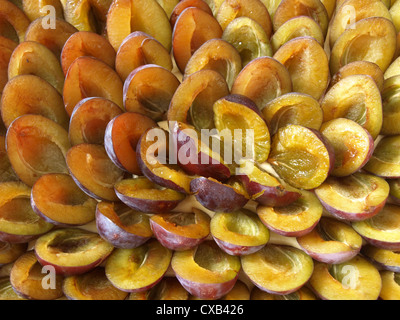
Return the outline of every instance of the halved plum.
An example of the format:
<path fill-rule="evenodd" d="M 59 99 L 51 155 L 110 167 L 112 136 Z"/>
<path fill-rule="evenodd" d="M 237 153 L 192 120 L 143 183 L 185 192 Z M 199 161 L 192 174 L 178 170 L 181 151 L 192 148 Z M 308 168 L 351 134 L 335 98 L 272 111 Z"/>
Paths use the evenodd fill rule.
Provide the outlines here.
<path fill-rule="evenodd" d="M 235 94 L 231 94 L 216 101 L 213 106 L 214 114 L 214 122 L 217 129 L 223 140 L 225 145 L 224 149 L 228 148 L 230 142 L 232 150 L 233 161 L 238 162 L 237 157 L 241 158 L 246 157 L 252 159 L 258 163 L 262 163 L 266 161 L 269 155 L 270 149 L 270 135 L 268 127 L 257 106 L 253 101 L 245 96 Z"/>
<path fill-rule="evenodd" d="M 310 279 L 309 284 L 318 297 L 324 300 L 377 300 L 382 286 L 379 271 L 370 263 L 364 258 L 358 255 L 351 259 L 343 263 L 335 264 L 328 264 L 316 261 L 314 265 L 314 271 Z"/>
<path fill-rule="evenodd" d="M 298 125 L 288 125 L 279 129 L 272 139 L 271 152 L 268 161 L 273 167 L 280 177 L 289 184 L 296 188 L 309 190 L 320 186 L 327 178 L 333 168 L 334 162 L 334 149 L 318 131 Z"/>
<path fill-rule="evenodd" d="M 123 171 L 118 168 L 111 160 L 108 156 L 104 147 L 101 145 L 82 143 L 74 146 L 69 149 L 66 158 L 69 171 L 76 184 L 87 194 L 91 197 L 100 200 L 117 201 L 118 199 L 115 193 L 114 184 L 123 178 Z"/>
<path fill-rule="evenodd" d="M 140 139 L 136 149 L 137 159 L 139 166 L 143 175 L 156 184 L 186 194 L 190 194 L 190 181 L 193 179 L 187 174 L 176 164 L 175 165 L 170 157 L 170 152 L 168 132 L 167 132 L 160 128 L 150 128 L 144 132 Z"/>
<path fill-rule="evenodd" d="M 273 51 L 275 52 L 283 45 L 290 40 L 298 37 L 309 36 L 315 38 L 322 47 L 324 44 L 324 35 L 322 30 L 319 24 L 311 17 L 305 15 L 295 16 L 296 17 L 291 18 L 281 25 L 271 37 L 271 43 Z"/>
<path fill-rule="evenodd" d="M 130 34 L 135 31 L 140 31 L 144 32 L 158 40 L 168 51 L 171 49 L 172 29 L 167 15 L 163 8 L 158 3 L 156 0 L 114 0 L 110 6 L 107 14 L 106 29 L 107 37 L 114 48 L 117 51 L 124 39 Z"/>
<path fill-rule="evenodd" d="M 382 127 L 380 133 L 382 135 L 393 135 L 400 134 L 400 131 L 397 125 L 400 118 L 400 111 L 398 107 L 398 95 L 400 88 L 400 75 L 396 75 L 389 78 L 385 79 L 382 92 L 382 98 L 383 118 Z"/>
<path fill-rule="evenodd" d="M 153 64 L 146 64 L 135 69 L 129 74 L 124 83 L 123 92 L 123 99 L 125 110 L 129 112 L 134 112 L 142 114 L 156 121 L 164 120 L 168 109 L 174 94 L 180 84 L 180 82 L 174 73 L 164 67 Z"/>
<path fill-rule="evenodd" d="M 304 36 L 292 39 L 281 46 L 275 53 L 273 57 L 285 66 L 289 72 L 291 77 L 294 92 L 304 93 L 310 95 L 318 101 L 324 94 L 330 80 L 329 61 L 328 57 L 322 46 L 312 37 Z"/>
<path fill-rule="evenodd" d="M 263 29 L 268 39 L 270 38 L 273 32 L 273 28 L 271 19 L 268 10 L 260 0 L 226 0 L 220 4 L 216 17 L 216 18 L 224 31 L 228 24 L 233 20 L 238 17 L 242 17 L 243 16 L 248 17 L 257 22 Z"/>
<path fill-rule="evenodd" d="M 67 75 L 68 70 L 74 60 L 82 56 L 92 56 L 104 62 L 112 68 L 115 68 L 116 58 L 116 53 L 114 49 L 111 45 L 106 38 L 94 32 L 86 31 L 80 31 L 72 34 L 65 43 L 62 49 L 61 56 L 61 63 L 64 74 Z M 101 50 L 98 48 L 101 47 Z"/>
<path fill-rule="evenodd" d="M 389 200 L 395 204 L 400 204 L 400 179 L 388 179 L 387 182 L 388 182 L 390 187 L 389 197 L 388 201 Z"/>
<path fill-rule="evenodd" d="M 69 37 L 78 31 L 73 25 L 64 20 L 62 16 L 51 20 L 54 24 L 49 27 L 49 19 L 48 15 L 43 17 L 40 17 L 31 22 L 31 23 L 26 31 L 25 37 L 25 41 L 34 41 L 42 44 L 52 51 L 55 56 L 59 59 L 64 46 Z"/>
<path fill-rule="evenodd" d="M 211 177 L 218 180 L 223 181 L 227 180 L 231 175 L 229 166 L 224 163 L 224 160 L 218 151 L 215 151 L 212 145 L 207 141 L 208 137 L 203 134 L 193 126 L 181 122 L 173 121 L 169 121 L 169 128 L 172 140 L 172 144 L 176 153 L 178 165 L 189 174 L 193 176 L 198 175 L 205 177 Z"/>
<path fill-rule="evenodd" d="M 222 250 L 231 255 L 240 256 L 251 254 L 260 250 L 268 243 L 270 236 L 269 230 L 264 225 L 256 213 L 244 209 L 243 209 L 232 212 L 218 212 L 211 218 L 210 226 L 211 234 L 214 240 Z"/>
<path fill-rule="evenodd" d="M 65 129 L 68 129 L 69 121 L 69 117 L 66 112 L 61 94 L 49 83 L 40 77 L 29 74 L 23 74 L 10 79 L 5 86 L 1 98 L 1 116 L 5 126 L 8 128 L 13 121 L 20 116 L 27 114 L 39 114 L 52 120 L 60 125 Z"/>
<path fill-rule="evenodd" d="M 10 1 L 1 0 L 1 14 L 2 20 L 5 20 L 11 27 L 16 35 L 16 40 L 19 42 L 23 42 L 25 38 L 25 34 L 28 27 L 29 27 L 30 21 L 26 14 L 24 13 L 23 9 L 19 7 L 15 4 Z"/>
<path fill-rule="evenodd" d="M 303 250 L 314 259 L 318 261 L 331 264 L 342 263 L 351 259 L 357 255 L 362 247 L 363 241 L 360 235 L 350 226 L 346 222 L 338 220 L 334 218 L 323 216 L 316 227 L 311 232 L 296 239 L 302 250 Z"/>
<path fill-rule="evenodd" d="M 120 248 L 135 248 L 141 245 L 150 239 L 153 234 L 151 230 L 148 213 L 137 211 L 130 208 L 122 203 L 118 202 L 115 203 L 102 201 L 97 204 L 96 213 L 96 224 L 97 230 L 100 236 L 115 247 Z"/>
<path fill-rule="evenodd" d="M 130 249 L 116 248 L 107 260 L 105 266 L 106 276 L 113 285 L 120 290 L 127 292 L 141 292 L 149 290 L 162 280 L 170 264 L 172 256 L 172 251 L 164 247 L 155 239 L 151 239 L 139 247 Z"/>
<path fill-rule="evenodd" d="M 33 186 L 31 192 L 31 205 L 33 210 L 44 220 L 55 225 L 62 226 L 75 226 L 87 224 L 95 219 L 95 214 L 97 202 L 84 193 L 76 184 L 71 176 L 67 174 L 54 173 L 52 174 L 46 174 L 40 177 Z"/>
<path fill-rule="evenodd" d="M 400 135 L 395 135 L 391 136 L 384 136 L 376 143 L 374 151 L 369 161 L 365 165 L 363 169 L 373 174 L 386 179 L 391 179 L 400 178 L 400 161 L 399 154 L 397 151 L 400 144 Z"/>
<path fill-rule="evenodd" d="M 69 139 L 72 146 L 82 143 L 90 143 L 103 145 L 106 128 L 109 122 L 114 118 L 123 112 L 119 106 L 110 100 L 99 97 L 89 97 L 83 99 L 77 103 L 71 115 L 68 129 Z"/>
<path fill-rule="evenodd" d="M 53 281 L 52 286 L 44 286 L 43 284 L 47 282 L 45 278 L 48 276 L 47 272 L 43 272 L 43 267 L 39 262 L 33 250 L 30 250 L 18 258 L 15 262 L 10 273 L 10 282 L 14 291 L 21 297 L 32 300 L 54 300 L 63 296 L 62 286 L 63 276 L 61 275 L 55 275 L 52 281 Z"/>
<path fill-rule="evenodd" d="M 210 233 L 210 218 L 207 213 L 195 208 L 192 208 L 191 212 L 175 212 L 154 214 L 150 219 L 150 224 L 155 236 L 162 245 L 170 250 L 181 251 L 192 249 L 207 239 Z"/>
<path fill-rule="evenodd" d="M 213 116 L 213 105 L 215 101 L 229 94 L 229 89 L 226 81 L 221 74 L 216 71 L 207 69 L 203 69 L 186 77 L 178 87 L 175 92 L 171 100 L 168 111 L 167 116 L 168 121 L 175 121 L 192 124 L 199 130 L 204 129 L 211 129 L 215 128 Z"/>
<path fill-rule="evenodd" d="M 374 63 L 369 61 L 362 60 L 360 61 L 354 61 L 347 64 L 340 68 L 331 78 L 328 90 L 334 85 L 342 79 L 352 75 L 362 74 L 364 75 L 368 75 L 373 78 L 379 89 L 381 91 L 383 90 L 384 82 L 384 74 L 378 65 Z"/>
<path fill-rule="evenodd" d="M 156 122 L 144 115 L 133 112 L 125 112 L 116 116 L 107 124 L 104 136 L 104 145 L 108 156 L 115 165 L 120 169 L 128 172 L 132 174 L 140 175 L 141 173 L 137 160 L 136 153 L 136 147 L 141 136 L 147 129 L 156 127 Z"/>
<path fill-rule="evenodd" d="M 318 101 L 308 94 L 292 92 L 291 93 L 287 93 L 280 96 L 267 103 L 262 109 L 262 113 L 265 119 L 272 136 L 277 132 L 279 128 L 283 127 L 289 124 L 295 124 L 300 125 L 314 129 L 319 130 L 323 121 L 323 113 Z"/>
<path fill-rule="evenodd" d="M 379 213 L 368 219 L 361 221 L 352 222 L 352 227 L 369 243 L 379 248 L 390 250 L 400 250 L 400 207 L 393 204 L 387 203 Z"/>
<path fill-rule="evenodd" d="M 259 205 L 257 208 L 257 213 L 262 223 L 270 230 L 278 234 L 289 237 L 298 237 L 309 233 L 318 224 L 323 213 L 323 208 L 318 199 L 313 192 L 302 190 L 300 192 L 300 197 L 293 202 L 284 206 L 274 207 Z"/>
<path fill-rule="evenodd" d="M 396 251 L 379 248 L 369 244 L 367 244 L 362 247 L 361 252 L 364 256 L 371 260 L 380 270 L 386 270 L 398 273 L 400 272 L 400 252 Z"/>
<path fill-rule="evenodd" d="M 38 42 L 34 41 L 24 41 L 16 47 L 11 56 L 8 67 L 8 76 L 9 80 L 19 75 L 28 74 L 32 74 L 40 77 L 54 86 L 57 91 L 61 94 L 63 92 L 64 80 L 64 74 L 62 70 L 60 61 L 59 60 L 50 49 Z"/>
<path fill-rule="evenodd" d="M 123 83 L 116 71 L 104 62 L 91 56 L 82 56 L 75 59 L 69 67 L 62 92 L 64 101 L 64 104 L 68 114 L 71 115 L 78 102 L 85 98 L 92 97 L 102 97 L 112 101 L 118 105 L 123 110 Z"/>
<path fill-rule="evenodd" d="M 237 76 L 242 68 L 242 63 L 240 54 L 234 46 L 228 42 L 220 38 L 215 38 L 206 41 L 193 53 L 186 65 L 184 72 L 184 79 L 194 73 L 201 70 L 208 69 L 214 70 L 220 73 L 225 80 L 229 88 L 231 88 Z"/>
<path fill-rule="evenodd" d="M 205 1 L 201 0 L 180 0 L 175 6 L 172 11 L 170 17 L 170 23 L 172 28 L 174 28 L 176 21 L 181 13 L 186 9 L 190 7 L 195 7 L 204 11 L 209 14 L 213 16 L 214 15 L 210 7 Z"/>
<path fill-rule="evenodd" d="M 27 114 L 19 117 L 11 123 L 7 131 L 6 142 L 7 155 L 14 170 L 20 179 L 27 185 L 32 186 L 39 177 L 47 173 L 68 173 L 65 157 L 70 145 L 67 131 L 57 123 L 40 115 Z"/>
<path fill-rule="evenodd" d="M 376 63 L 384 73 L 392 61 L 396 48 L 397 36 L 395 27 L 392 21 L 386 18 L 372 16 L 374 17 L 365 18 L 353 24 L 351 28 L 347 28 L 340 36 L 335 43 L 331 51 L 330 58 L 330 70 L 332 75 L 336 73 L 341 67 L 351 62 L 362 60 L 368 61 Z"/>
<path fill-rule="evenodd" d="M 120 290 L 113 286 L 106 276 L 105 271 L 103 267 L 97 267 L 83 274 L 70 276 L 66 277 L 63 281 L 62 286 L 63 292 L 69 300 L 123 300 L 128 296 L 128 293 Z"/>
<path fill-rule="evenodd" d="M 268 37 L 264 30 L 258 22 L 246 16 L 242 16 L 234 19 L 228 24 L 222 34 L 222 38 L 233 45 L 237 50 L 241 56 L 242 60 L 242 66 L 245 66 L 254 59 L 264 56 L 273 56 L 273 51 Z"/>
<path fill-rule="evenodd" d="M 300 191 L 282 184 L 278 179 L 262 168 L 255 163 L 244 161 L 238 170 L 237 177 L 242 183 L 245 189 L 253 200 L 265 206 L 274 207 L 286 206 L 297 200 L 301 195 Z"/>
<path fill-rule="evenodd" d="M 28 243 L 18 243 L 0 242 L 0 267 L 13 262 L 26 252 L 28 248 Z"/>
<path fill-rule="evenodd" d="M 321 126 L 320 131 L 330 143 L 334 149 L 335 155 L 335 163 L 331 174 L 332 176 L 341 177 L 347 176 L 357 172 L 368 162 L 371 157 L 375 147 L 373 138 L 369 132 L 359 124 L 352 120 L 344 118 L 337 118 L 326 122 Z"/>
<path fill-rule="evenodd" d="M 190 184 L 191 191 L 198 202 L 207 209 L 216 212 L 231 212 L 242 209 L 248 202 L 250 198 L 245 190 L 241 187 L 240 182 L 234 183 L 233 179 L 223 183 L 213 178 L 199 177 L 194 177 Z"/>
<path fill-rule="evenodd" d="M 135 293 L 135 292 L 129 293 L 128 300 L 154 300 L 158 301 L 165 300 L 175 300 L 173 301 L 182 300 L 189 300 L 189 294 L 183 287 L 179 282 L 176 277 L 172 276 L 164 276 L 163 278 L 157 285 L 146 291 L 140 292 Z"/>
<path fill-rule="evenodd" d="M 245 66 L 236 77 L 232 87 L 231 93 L 243 95 L 254 101 L 260 110 L 262 110 L 268 102 L 281 95 L 292 91 L 292 81 L 289 73 L 285 66 L 275 59 L 271 57 L 260 57 L 254 59 Z"/>
<path fill-rule="evenodd" d="M 329 42 L 331 49 L 337 40 L 343 33 L 347 28 L 352 28 L 352 24 L 365 18 L 374 17 L 382 17 L 387 19 L 392 20 L 391 14 L 385 4 L 380 0 L 369 0 L 365 1 L 361 0 L 346 0 L 341 3 L 336 9 L 335 15 L 330 23 L 329 38 Z"/>
<path fill-rule="evenodd" d="M 213 15 L 208 13 L 201 9 L 194 7 L 189 7 L 181 12 L 174 25 L 172 40 L 172 53 L 177 66 L 181 73 L 184 73 L 189 60 L 197 49 L 208 40 L 213 39 L 221 38 L 223 31 L 219 23 Z"/>
<path fill-rule="evenodd" d="M 346 118 L 352 120 L 360 125 L 370 133 L 373 139 L 376 139 L 382 127 L 382 119 L 383 115 L 382 108 L 382 100 L 380 91 L 375 82 L 369 75 L 358 74 L 351 75 L 342 79 L 329 89 L 325 95 L 321 100 L 321 107 L 323 111 L 323 121 L 326 122 L 336 118 Z"/>
<path fill-rule="evenodd" d="M 325 7 L 321 1 L 315 0 L 282 0 L 276 10 L 274 16 L 273 21 L 273 25 L 275 32 L 287 21 L 292 18 L 300 16 L 308 16 L 315 20 L 320 26 L 325 37 L 327 33 L 329 22 L 329 18 L 328 13 Z"/>
<path fill-rule="evenodd" d="M 33 240 L 52 229 L 54 225 L 49 223 L 44 220 L 33 211 L 30 202 L 31 188 L 19 181 L 12 182 L 4 182 L 0 184 L 0 218 L 0 241 L 14 243 L 26 243 Z"/>
<path fill-rule="evenodd" d="M 139 175 L 139 177 L 124 179 L 118 182 L 114 185 L 115 191 L 119 199 L 128 206 L 136 210 L 149 213 L 163 213 L 171 211 L 181 202 L 186 198 L 185 194 L 178 192 L 174 190 L 162 187 L 154 183 L 145 177 Z"/>
<path fill-rule="evenodd" d="M 123 81 L 125 81 L 131 72 L 142 65 L 151 64 L 158 65 L 172 72 L 173 64 L 171 56 L 169 52 L 161 43 L 151 36 L 141 31 L 134 31 L 123 40 L 116 54 L 115 61 L 115 69 Z"/>
<path fill-rule="evenodd" d="M 255 286 L 254 286 L 251 291 L 251 300 L 318 300 L 316 296 L 307 286 L 303 286 L 298 290 L 292 293 L 285 295 L 271 294 L 264 291 Z"/>
<path fill-rule="evenodd" d="M 397 300 L 397 302 L 400 298 L 400 274 L 398 273 L 393 272 L 389 271 L 381 271 L 380 273 L 382 281 L 382 288 L 379 297 L 383 300 Z"/>
<path fill-rule="evenodd" d="M 53 267 L 56 273 L 64 276 L 81 274 L 88 272 L 101 264 L 111 253 L 114 249 L 114 246 L 101 238 L 99 234 L 86 230 L 78 228 L 63 228 L 53 230 L 38 238 L 34 245 L 34 251 L 37 258 L 42 266 L 48 265 Z"/>
<path fill-rule="evenodd" d="M 175 251 L 172 258 L 171 266 L 177 278 L 184 288 L 192 295 L 204 299 L 216 300 L 222 297 L 232 289 L 238 278 L 241 265 L 239 257 L 230 255 L 225 252 L 212 240 L 208 240 L 203 242 L 194 248 L 183 251 Z"/>
<path fill-rule="evenodd" d="M 348 221 L 358 221 L 367 219 L 372 217 L 382 210 L 389 196 L 390 187 L 386 180 L 368 173 L 357 172 L 353 174 L 345 177 L 328 177 L 320 186 L 315 189 L 315 193 L 326 210 L 339 219 L 344 219 Z"/>
<path fill-rule="evenodd" d="M 292 293 L 298 290 L 307 283 L 311 276 L 313 271 L 313 259 L 300 249 L 284 245 L 268 244 L 253 254 L 241 256 L 241 262 L 244 273 L 248 276 L 252 283 L 259 288 L 267 293 L 285 295 Z"/>

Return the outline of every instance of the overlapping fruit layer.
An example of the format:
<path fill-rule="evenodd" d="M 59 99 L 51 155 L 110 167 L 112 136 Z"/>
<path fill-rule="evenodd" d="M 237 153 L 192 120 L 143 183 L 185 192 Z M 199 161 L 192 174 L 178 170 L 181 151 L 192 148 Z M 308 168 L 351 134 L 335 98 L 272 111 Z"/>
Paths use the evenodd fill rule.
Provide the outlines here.
<path fill-rule="evenodd" d="M 188 300 L 192 299 L 261 300 L 299 299 L 400 300 L 400 0 L 0 0 L 0 299 L 137 300 Z"/>

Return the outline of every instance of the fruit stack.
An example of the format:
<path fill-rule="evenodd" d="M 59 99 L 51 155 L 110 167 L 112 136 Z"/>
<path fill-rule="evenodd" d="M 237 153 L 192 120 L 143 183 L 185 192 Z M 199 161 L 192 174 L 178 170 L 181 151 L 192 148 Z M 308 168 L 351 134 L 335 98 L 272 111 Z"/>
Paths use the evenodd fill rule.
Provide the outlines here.
<path fill-rule="evenodd" d="M 269 300 L 292 299 L 400 300 L 400 103 L 400 0 L 0 0 L 0 90 L 1 96 L 0 165 L 0 299 L 143 300 Z"/>

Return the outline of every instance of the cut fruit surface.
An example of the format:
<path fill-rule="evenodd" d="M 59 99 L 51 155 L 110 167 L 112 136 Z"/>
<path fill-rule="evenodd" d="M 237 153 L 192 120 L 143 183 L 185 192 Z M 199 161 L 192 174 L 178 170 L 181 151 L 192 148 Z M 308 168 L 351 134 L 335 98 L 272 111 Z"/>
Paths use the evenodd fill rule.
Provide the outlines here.
<path fill-rule="evenodd" d="M 108 242 L 112 244 L 114 247 L 123 248 L 134 248 L 140 246 L 151 238 L 153 234 L 150 227 L 149 216 L 145 213 L 133 210 L 125 205 L 119 202 L 114 203 L 101 201 L 97 204 L 96 213 L 96 225 L 98 233 Z"/>
<path fill-rule="evenodd" d="M 359 253 L 363 243 L 361 236 L 350 226 L 346 223 L 333 218 L 323 216 L 316 227 L 309 233 L 300 237 L 297 237 L 297 242 L 304 251 L 314 259 L 321 262 L 334 264 L 337 263 L 342 263 L 351 259 Z"/>
<path fill-rule="evenodd" d="M 361 221 L 357 221 L 352 223 L 353 228 L 365 239 L 371 244 L 379 248 L 390 250 L 400 250 L 400 207 L 392 204 L 386 204 L 379 213 L 368 219 Z"/>
<path fill-rule="evenodd" d="M 214 240 L 203 242 L 193 249 L 182 251 L 175 251 L 171 263 L 172 268 L 175 273 L 177 278 L 184 288 L 192 295 L 204 299 L 210 299 L 215 300 L 220 298 L 229 292 L 233 287 L 237 280 L 241 266 L 240 259 L 235 256 L 231 256 L 218 247 Z"/>
<path fill-rule="evenodd" d="M 48 265 L 53 266 L 57 274 L 68 275 L 72 275 L 81 274 L 89 271 L 100 265 L 110 254 L 114 248 L 111 244 L 104 240 L 96 233 L 82 229 L 76 228 L 63 228 L 51 231 L 38 238 L 34 246 L 34 250 L 37 258 L 42 266 Z"/>
<path fill-rule="evenodd" d="M 353 221 L 365 220 L 377 214 L 384 207 L 389 195 L 389 184 L 382 178 L 366 173 L 357 172 L 349 176 L 337 178 L 333 177 L 329 177 L 322 185 L 315 189 L 315 193 L 321 202 L 325 209 L 338 218 Z"/>
<path fill-rule="evenodd" d="M 284 206 L 274 207 L 269 207 L 261 205 L 257 206 L 257 213 L 261 221 L 271 230 L 279 234 L 290 237 L 297 237 L 308 233 L 318 224 L 323 212 L 323 208 L 318 199 L 312 192 L 303 190 L 300 194 L 300 197 L 294 201 Z"/>
<path fill-rule="evenodd" d="M 321 299 L 328 300 L 377 300 L 382 286 L 379 271 L 370 263 L 359 255 L 352 259 L 343 263 L 331 265 L 319 262 L 315 263 L 314 271 L 309 283 L 315 292 Z"/>
<path fill-rule="evenodd" d="M 312 189 L 316 188 L 324 182 L 333 168 L 334 160 L 334 152 L 332 147 L 318 131 L 297 125 L 288 125 L 278 130 L 272 140 L 271 153 L 268 161 L 279 175 L 284 180 L 295 188 Z"/>
<path fill-rule="evenodd" d="M 184 200 L 186 196 L 183 194 L 174 190 L 162 187 L 157 185 L 145 177 L 136 177 L 138 178 L 124 179 L 116 183 L 114 186 L 116 193 L 120 200 L 130 207 L 143 212 L 154 213 L 161 213 L 168 212 L 174 209 L 180 202 Z"/>
<path fill-rule="evenodd" d="M 212 217 L 210 225 L 211 233 L 214 239 L 221 249 L 231 255 L 240 256 L 253 253 L 263 248 L 269 240 L 270 235 L 268 229 L 263 224 L 255 213 L 243 209 L 235 212 L 218 212 Z"/>
<path fill-rule="evenodd" d="M 244 272 L 255 285 L 262 290 L 274 294 L 289 294 L 294 292 L 301 288 L 309 279 L 313 271 L 313 259 L 299 249 L 293 247 L 273 244 L 267 244 L 264 248 L 252 254 L 243 256 L 241 258 L 242 267 Z"/>
<path fill-rule="evenodd" d="M 156 240 L 153 239 L 136 248 L 128 249 L 116 248 L 106 262 L 105 269 L 106 275 L 110 282 L 118 289 L 127 292 L 140 292 L 148 290 L 156 285 L 162 279 L 170 264 L 172 255 L 172 251 L 164 247 Z"/>
<path fill-rule="evenodd" d="M 155 236 L 163 246 L 176 251 L 180 251 L 192 249 L 207 239 L 210 233 L 210 218 L 207 214 L 193 207 L 192 212 L 182 212 L 160 213 L 153 215 L 150 220 L 151 227 Z"/>

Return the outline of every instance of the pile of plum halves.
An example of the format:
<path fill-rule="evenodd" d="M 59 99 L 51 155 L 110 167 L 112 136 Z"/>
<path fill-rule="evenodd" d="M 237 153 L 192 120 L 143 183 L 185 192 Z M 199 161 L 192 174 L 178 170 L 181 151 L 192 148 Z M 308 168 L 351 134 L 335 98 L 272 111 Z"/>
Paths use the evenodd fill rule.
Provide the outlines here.
<path fill-rule="evenodd" d="M 46 0 L 0 0 L 0 86 L 1 98 L 0 177 L 0 300 L 28 299 L 113 300 L 400 300 L 400 0 Z"/>

